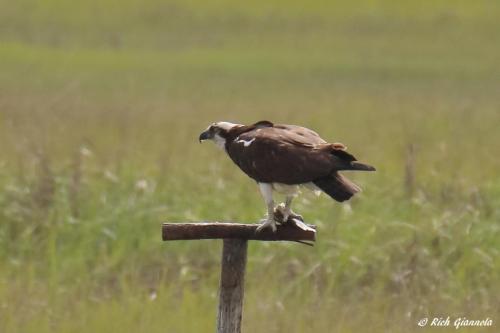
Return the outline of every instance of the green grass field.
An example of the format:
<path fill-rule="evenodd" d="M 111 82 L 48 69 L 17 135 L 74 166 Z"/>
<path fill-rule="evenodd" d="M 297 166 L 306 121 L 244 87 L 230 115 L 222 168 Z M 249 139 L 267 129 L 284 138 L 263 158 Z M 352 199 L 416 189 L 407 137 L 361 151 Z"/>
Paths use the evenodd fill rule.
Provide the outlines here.
<path fill-rule="evenodd" d="M 64 1 L 0 1 L 0 332 L 214 332 L 221 243 L 217 241 L 160 242 L 160 222 L 213 220 L 257 222 L 266 212 L 257 187 L 212 145 L 197 143 L 198 133 L 217 120 L 249 123 L 264 119 L 279 123 L 297 123 L 317 130 L 326 140 L 343 142 L 361 160 L 377 166 L 377 173 L 349 174 L 365 191 L 347 205 L 304 192 L 294 208 L 318 228 L 318 241 L 313 249 L 299 244 L 254 242 L 249 247 L 243 327 L 244 332 L 455 332 L 455 327 L 427 329 L 416 326 L 422 317 L 493 318 L 494 327 L 487 329 L 461 328 L 460 332 L 497 332 L 500 328 L 500 41 L 500 4 L 496 1 L 437 1 L 433 2 L 359 1 L 255 1 L 241 4 L 225 0 L 212 1 Z M 407 148 L 415 146 L 413 194 L 406 178 Z"/>

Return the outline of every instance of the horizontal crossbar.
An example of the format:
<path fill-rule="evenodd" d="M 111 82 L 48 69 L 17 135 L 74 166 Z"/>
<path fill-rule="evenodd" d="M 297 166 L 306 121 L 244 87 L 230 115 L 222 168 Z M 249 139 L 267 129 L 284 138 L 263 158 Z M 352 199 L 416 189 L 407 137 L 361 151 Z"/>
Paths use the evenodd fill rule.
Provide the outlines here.
<path fill-rule="evenodd" d="M 308 225 L 302 224 L 302 228 L 290 223 L 279 225 L 277 231 L 273 232 L 269 229 L 257 231 L 259 224 L 225 223 L 227 222 L 202 222 L 200 223 L 164 223 L 162 226 L 162 238 L 164 241 L 179 240 L 217 239 L 238 239 L 268 241 L 315 241 L 316 235 L 315 225 Z"/>

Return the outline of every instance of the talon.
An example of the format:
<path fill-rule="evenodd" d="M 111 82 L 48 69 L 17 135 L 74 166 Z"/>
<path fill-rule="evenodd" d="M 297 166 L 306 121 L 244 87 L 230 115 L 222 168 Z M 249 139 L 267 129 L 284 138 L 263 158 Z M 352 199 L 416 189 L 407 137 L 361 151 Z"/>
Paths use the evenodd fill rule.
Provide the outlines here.
<path fill-rule="evenodd" d="M 291 212 L 285 209 L 282 213 L 283 215 L 283 221 L 286 222 L 288 221 L 290 216 L 291 216 Z"/>
<path fill-rule="evenodd" d="M 285 223 L 287 222 L 290 215 L 290 210 L 286 208 L 286 206 L 282 203 L 276 207 L 276 210 L 279 212 L 281 216 L 281 220 Z"/>
<path fill-rule="evenodd" d="M 281 216 L 280 216 L 283 223 L 285 223 L 292 219 L 298 219 L 303 221 L 303 217 L 300 215 L 291 210 L 290 208 L 285 206 L 284 204 L 281 204 L 277 206 L 275 210 L 279 212 Z"/>
<path fill-rule="evenodd" d="M 289 215 L 290 214 L 287 214 L 284 204 L 280 204 L 274 208 L 274 216 L 275 220 L 281 223 L 286 223 L 288 219 Z"/>
<path fill-rule="evenodd" d="M 275 219 L 265 219 L 261 221 L 262 223 L 256 230 L 257 232 L 261 232 L 263 230 L 267 228 L 270 228 L 274 234 L 274 231 L 275 233 L 277 229 L 276 222 L 273 220 Z"/>

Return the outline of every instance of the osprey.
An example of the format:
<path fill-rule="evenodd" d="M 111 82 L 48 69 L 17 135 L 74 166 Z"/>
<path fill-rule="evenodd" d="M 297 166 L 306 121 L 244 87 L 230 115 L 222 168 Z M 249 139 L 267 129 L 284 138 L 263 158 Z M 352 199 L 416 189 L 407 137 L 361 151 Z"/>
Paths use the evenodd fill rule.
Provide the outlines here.
<path fill-rule="evenodd" d="M 340 174 L 339 171 L 348 170 L 375 171 L 374 167 L 357 161 L 355 157 L 346 151 L 346 146 L 340 143 L 329 143 L 324 140 L 315 132 L 309 129 L 294 125 L 274 124 L 269 121 L 260 121 L 252 125 L 244 125 L 227 122 L 215 122 L 199 135 L 199 141 L 211 140 L 228 154 L 231 159 L 241 170 L 258 183 L 262 195 L 267 206 L 267 216 L 257 230 L 269 228 L 276 232 L 276 223 L 274 215 L 275 209 L 273 197 L 273 190 L 286 195 L 285 204 L 275 208 L 281 211 L 283 221 L 287 221 L 289 216 L 295 215 L 291 209 L 291 202 L 298 193 L 301 186 L 317 192 L 322 191 L 337 201 L 342 202 L 349 199 L 356 193 L 360 191 L 359 187 Z"/>

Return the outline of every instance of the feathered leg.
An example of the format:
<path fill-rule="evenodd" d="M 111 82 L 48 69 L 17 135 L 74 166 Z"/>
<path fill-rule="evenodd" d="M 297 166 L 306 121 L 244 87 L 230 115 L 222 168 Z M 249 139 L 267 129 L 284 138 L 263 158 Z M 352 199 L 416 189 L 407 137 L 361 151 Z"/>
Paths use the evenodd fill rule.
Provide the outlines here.
<path fill-rule="evenodd" d="M 257 229 L 258 232 L 266 228 L 270 228 L 274 233 L 277 229 L 276 222 L 274 219 L 274 207 L 273 192 L 273 188 L 271 184 L 267 183 L 259 183 L 259 188 L 267 206 L 267 215 L 266 219 L 261 220 L 261 225 Z"/>

